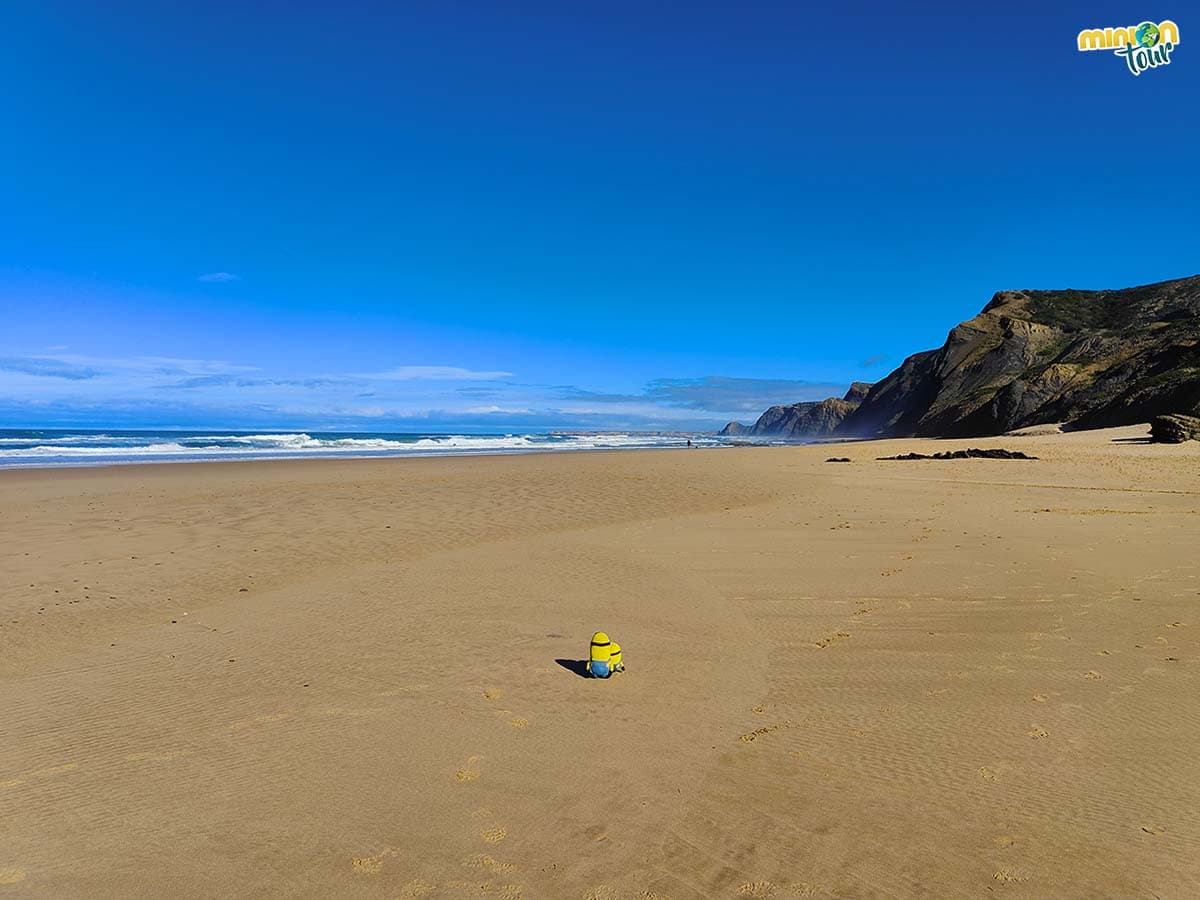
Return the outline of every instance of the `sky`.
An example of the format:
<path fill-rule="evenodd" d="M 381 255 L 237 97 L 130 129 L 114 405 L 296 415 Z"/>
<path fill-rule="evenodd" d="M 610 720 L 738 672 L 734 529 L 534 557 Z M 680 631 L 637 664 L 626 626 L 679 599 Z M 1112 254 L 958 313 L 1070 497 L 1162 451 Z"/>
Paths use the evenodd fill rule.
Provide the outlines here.
<path fill-rule="evenodd" d="M 997 289 L 1123 287 L 1200 273 L 1198 125 L 1200 22 L 1191 5 L 1150 3 L 875 4 L 578 2 L 78 3 L 43 1 L 5 3 L 0 52 L 0 427 L 211 427 L 483 432 L 559 428 L 706 429 L 755 418 L 767 405 L 842 395 L 851 381 L 875 381 L 979 311 Z M 1112 52 L 1077 52 L 1078 30 L 1171 18 L 1182 32 L 1171 63 L 1134 76 Z"/>

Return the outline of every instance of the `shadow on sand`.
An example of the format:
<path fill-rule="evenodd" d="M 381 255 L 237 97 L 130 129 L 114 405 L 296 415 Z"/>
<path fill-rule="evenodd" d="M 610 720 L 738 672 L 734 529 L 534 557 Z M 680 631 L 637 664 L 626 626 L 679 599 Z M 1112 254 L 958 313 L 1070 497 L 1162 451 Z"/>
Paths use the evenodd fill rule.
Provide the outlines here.
<path fill-rule="evenodd" d="M 587 664 L 587 660 L 561 659 L 555 659 L 555 662 L 561 667 L 581 677 L 588 678 Z"/>

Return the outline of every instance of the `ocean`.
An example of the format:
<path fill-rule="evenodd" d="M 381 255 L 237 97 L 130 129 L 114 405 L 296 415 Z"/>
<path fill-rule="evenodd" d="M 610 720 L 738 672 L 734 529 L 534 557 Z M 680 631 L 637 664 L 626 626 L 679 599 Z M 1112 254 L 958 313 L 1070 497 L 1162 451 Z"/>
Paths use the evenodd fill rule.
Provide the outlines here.
<path fill-rule="evenodd" d="M 307 458 L 366 458 L 504 454 L 538 452 L 670 448 L 686 447 L 689 438 L 695 447 L 709 448 L 729 445 L 730 441 L 711 434 L 644 433 L 560 433 L 452 434 L 371 432 L 265 431 L 250 433 L 217 430 L 201 431 L 155 430 L 30 430 L 0 429 L 0 468 L 27 467 L 93 466 L 135 463 Z"/>

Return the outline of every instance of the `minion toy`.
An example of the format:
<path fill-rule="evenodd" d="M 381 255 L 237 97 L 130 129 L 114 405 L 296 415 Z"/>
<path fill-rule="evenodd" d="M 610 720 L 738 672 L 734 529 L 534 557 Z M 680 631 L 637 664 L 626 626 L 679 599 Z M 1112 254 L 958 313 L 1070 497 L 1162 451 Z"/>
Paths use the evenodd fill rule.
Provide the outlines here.
<path fill-rule="evenodd" d="M 616 672 L 624 669 L 620 645 L 611 641 L 605 632 L 596 632 L 591 639 L 589 659 L 587 670 L 590 677 L 607 678 Z"/>

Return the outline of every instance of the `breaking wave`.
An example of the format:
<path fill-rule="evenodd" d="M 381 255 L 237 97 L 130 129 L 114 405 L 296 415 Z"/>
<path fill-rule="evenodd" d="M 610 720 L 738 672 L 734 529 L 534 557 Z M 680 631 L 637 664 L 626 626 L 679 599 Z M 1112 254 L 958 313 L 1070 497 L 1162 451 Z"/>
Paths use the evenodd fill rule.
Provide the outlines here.
<path fill-rule="evenodd" d="M 0 431 L 0 467 L 95 465 L 158 461 L 167 462 L 250 459 L 277 459 L 315 457 L 369 457 L 463 455 L 684 447 L 690 438 L 694 446 L 722 446 L 724 442 L 710 435 L 627 433 L 466 435 L 460 434 L 344 434 L 294 432 L 239 434 L 163 432 L 127 432 L 83 433 L 40 431 Z"/>

